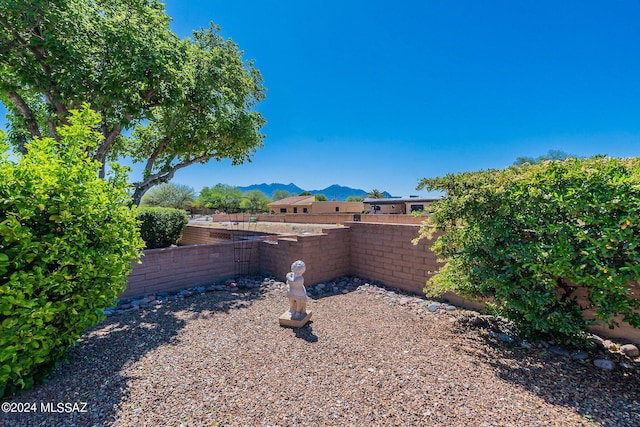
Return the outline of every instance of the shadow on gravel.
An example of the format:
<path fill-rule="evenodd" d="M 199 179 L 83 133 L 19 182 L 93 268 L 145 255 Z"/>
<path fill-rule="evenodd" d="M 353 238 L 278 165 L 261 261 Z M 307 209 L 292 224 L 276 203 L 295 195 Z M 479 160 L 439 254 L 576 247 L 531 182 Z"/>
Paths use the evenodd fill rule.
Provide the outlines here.
<path fill-rule="evenodd" d="M 253 301 L 263 298 L 263 292 L 255 289 L 249 292 L 211 292 L 176 301 L 167 302 L 152 309 L 120 314 L 108 318 L 95 327 L 87 330 L 77 344 L 68 351 L 69 359 L 56 367 L 45 383 L 39 384 L 9 401 L 16 409 L 21 408 L 23 412 L 3 413 L 0 417 L 0 426 L 99 426 L 112 425 L 116 420 L 116 405 L 126 403 L 128 395 L 128 377 L 122 374 L 123 369 L 139 360 L 149 352 L 164 346 L 173 346 L 179 343 L 178 333 L 185 327 L 188 319 L 225 313 L 251 305 Z"/>
<path fill-rule="evenodd" d="M 640 427 L 640 379 L 637 369 L 628 370 L 618 365 L 613 371 L 601 370 L 593 365 L 593 357 L 583 361 L 573 360 L 567 357 L 551 353 L 544 349 L 533 349 L 529 350 L 517 347 L 512 347 L 488 336 L 478 336 L 479 343 L 470 351 L 477 360 L 492 367 L 498 376 L 504 380 L 517 385 L 551 404 L 572 408 L 584 417 L 586 423 L 592 422 L 607 427 Z M 477 353 L 477 349 L 486 349 L 486 352 Z"/>
<path fill-rule="evenodd" d="M 310 343 L 316 343 L 318 340 L 318 336 L 313 333 L 312 329 L 312 325 L 313 321 L 310 321 L 301 328 L 294 328 L 294 331 L 297 338 L 301 338 Z"/>

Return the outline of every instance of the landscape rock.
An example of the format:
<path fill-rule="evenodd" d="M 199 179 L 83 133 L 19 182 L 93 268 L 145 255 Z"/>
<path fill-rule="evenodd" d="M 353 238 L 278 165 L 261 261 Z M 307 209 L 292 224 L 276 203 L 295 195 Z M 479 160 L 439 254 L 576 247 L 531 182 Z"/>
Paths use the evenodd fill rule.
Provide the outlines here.
<path fill-rule="evenodd" d="M 613 370 L 616 364 L 612 361 L 607 359 L 597 359 L 593 362 L 596 367 L 597 367 L 604 370 Z"/>
<path fill-rule="evenodd" d="M 640 351 L 637 346 L 636 346 L 632 344 L 625 344 L 620 347 L 620 351 L 624 354 L 629 357 L 636 357 L 640 355 Z"/>
<path fill-rule="evenodd" d="M 474 326 L 484 326 L 488 323 L 486 319 L 481 317 L 475 317 L 471 319 L 470 323 Z"/>
<path fill-rule="evenodd" d="M 587 352 L 583 350 L 579 350 L 571 354 L 571 358 L 574 360 L 586 360 L 588 357 L 589 356 Z"/>
<path fill-rule="evenodd" d="M 511 344 L 515 342 L 515 339 L 508 335 L 504 333 L 500 333 L 499 335 L 498 333 L 498 339 L 508 344 Z"/>
<path fill-rule="evenodd" d="M 571 357 L 571 353 L 564 347 L 560 346 L 552 346 L 547 350 L 552 353 L 566 357 Z"/>

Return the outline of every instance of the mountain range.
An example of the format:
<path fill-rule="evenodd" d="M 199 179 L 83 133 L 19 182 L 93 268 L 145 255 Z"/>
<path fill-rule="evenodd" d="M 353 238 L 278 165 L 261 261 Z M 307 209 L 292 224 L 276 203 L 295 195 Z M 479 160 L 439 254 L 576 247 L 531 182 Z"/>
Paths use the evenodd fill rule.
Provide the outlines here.
<path fill-rule="evenodd" d="M 335 184 L 323 189 L 315 190 L 306 190 L 313 195 L 320 194 L 324 194 L 328 200 L 345 201 L 349 196 L 366 197 L 367 191 Z M 268 184 L 265 183 L 261 184 L 255 184 L 247 186 L 238 186 L 237 188 L 243 192 L 254 190 L 260 190 L 270 198 L 273 198 L 273 193 L 278 190 L 284 190 L 297 195 L 305 190 L 293 183 L 288 184 L 274 183 Z M 385 197 L 392 197 L 389 193 L 384 192 Z"/>

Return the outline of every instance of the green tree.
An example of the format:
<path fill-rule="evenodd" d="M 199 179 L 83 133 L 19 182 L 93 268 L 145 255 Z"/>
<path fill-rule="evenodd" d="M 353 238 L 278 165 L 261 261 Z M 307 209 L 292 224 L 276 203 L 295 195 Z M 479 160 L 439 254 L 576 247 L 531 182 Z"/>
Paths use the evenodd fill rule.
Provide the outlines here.
<path fill-rule="evenodd" d="M 271 201 L 262 191 L 258 190 L 250 190 L 243 194 L 240 207 L 243 210 L 251 212 L 268 212 L 268 205 Z"/>
<path fill-rule="evenodd" d="M 58 128 L 58 141 L 51 138 L 37 138 L 25 143 L 27 154 L 0 155 L 0 272 L 0 397 L 31 386 L 45 375 L 77 340 L 86 328 L 94 325 L 104 317 L 102 313 L 125 288 L 127 276 L 143 245 L 137 226 L 135 211 L 129 207 L 124 171 L 116 166 L 112 166 L 112 175 L 105 180 L 98 178 L 100 164 L 87 156 L 86 149 L 98 146 L 102 136 L 92 130 L 99 122 L 98 115 L 85 108 L 80 111 L 70 111 L 67 125 Z M 0 153 L 5 153 L 9 146 L 1 140 Z"/>
<path fill-rule="evenodd" d="M 308 191 L 304 191 L 300 193 L 299 196 L 310 196 L 313 194 Z"/>
<path fill-rule="evenodd" d="M 361 202 L 363 201 L 363 197 L 359 196 L 348 196 L 346 200 L 348 202 Z"/>
<path fill-rule="evenodd" d="M 549 150 L 546 155 L 543 155 L 536 158 L 528 157 L 518 157 L 514 163 L 514 165 L 518 166 L 526 163 L 533 164 L 548 160 L 556 160 L 561 161 L 565 160 L 569 158 L 577 158 L 579 157 L 559 150 Z"/>
<path fill-rule="evenodd" d="M 319 193 L 314 196 L 315 200 L 316 201 L 320 202 L 324 201 L 328 201 L 328 198 L 323 194 Z"/>
<path fill-rule="evenodd" d="M 91 150 L 92 157 L 104 165 L 100 176 L 105 174 L 104 164 L 110 159 L 128 157 L 144 165 L 143 180 L 133 183 L 134 202 L 138 203 L 145 192 L 153 186 L 170 180 L 178 170 L 192 164 L 228 158 L 235 164 L 243 163 L 262 145 L 263 135 L 259 132 L 265 121 L 253 108 L 264 96 L 262 78 L 252 62 L 243 60 L 241 51 L 231 39 L 222 39 L 215 25 L 193 32 L 193 37 L 181 40 L 170 30 L 163 4 L 155 0 L 45 0 L 17 1 L 11 0 L 0 3 L 0 99 L 9 111 L 11 141 L 22 153 L 27 149 L 25 142 L 32 137 L 48 135 L 59 140 L 58 126 L 68 123 L 70 110 L 87 101 L 100 115 L 103 140 Z"/>
<path fill-rule="evenodd" d="M 240 208 L 242 193 L 237 187 L 219 183 L 212 188 L 208 187 L 204 187 L 201 191 L 199 196 L 199 200 L 202 205 L 207 208 L 225 212 L 238 212 Z"/>
<path fill-rule="evenodd" d="M 385 198 L 385 195 L 383 191 L 376 189 L 374 189 L 367 193 L 366 197 L 370 198 L 379 199 Z"/>
<path fill-rule="evenodd" d="M 290 193 L 289 191 L 285 190 L 275 190 L 273 193 L 272 197 L 273 201 L 276 201 L 284 199 L 290 197 L 296 196 L 296 194 L 294 193 Z"/>
<path fill-rule="evenodd" d="M 196 197 L 194 189 L 186 185 L 182 185 L 173 183 L 163 183 L 153 188 L 142 196 L 141 206 L 160 207 L 166 207 L 178 209 L 183 209 L 192 204 Z"/>
<path fill-rule="evenodd" d="M 545 162 L 500 170 L 464 173 L 423 180 L 419 187 L 446 192 L 446 197 L 434 204 L 435 210 L 426 220 L 421 230 L 421 237 L 432 237 L 434 232 L 440 233 L 432 248 L 447 264 L 428 282 L 424 292 L 433 296 L 449 290 L 471 297 L 491 297 L 499 312 L 517 322 L 523 334 L 572 341 L 584 337 L 587 322 L 582 316 L 570 283 L 585 287 L 590 305 L 594 310 L 596 318 L 613 327 L 617 315 L 632 326 L 640 327 L 640 300 L 633 299 L 628 283 L 640 276 L 640 225 L 637 220 L 640 209 L 640 158 L 616 159 L 598 157 L 589 159 L 568 159 L 562 162 Z"/>

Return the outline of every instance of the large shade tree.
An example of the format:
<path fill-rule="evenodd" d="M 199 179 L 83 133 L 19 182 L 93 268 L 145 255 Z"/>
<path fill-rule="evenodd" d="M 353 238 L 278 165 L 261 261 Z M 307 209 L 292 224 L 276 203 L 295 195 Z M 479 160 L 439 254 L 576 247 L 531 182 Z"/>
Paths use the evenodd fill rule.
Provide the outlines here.
<path fill-rule="evenodd" d="M 98 147 L 90 149 L 92 157 L 105 165 L 107 161 L 121 157 L 128 157 L 144 165 L 143 179 L 134 183 L 134 200 L 137 204 L 145 192 L 153 186 L 170 180 L 178 170 L 192 164 L 227 158 L 235 165 L 247 160 L 262 145 L 263 135 L 259 132 L 265 121 L 253 107 L 265 96 L 261 75 L 252 62 L 243 60 L 243 53 L 231 39 L 223 39 L 213 23 L 208 28 L 194 31 L 192 38 L 180 39 L 169 29 L 170 18 L 166 15 L 163 4 L 155 0 L 3 0 L 0 4 L 0 99 L 9 111 L 11 142 L 22 152 L 26 152 L 25 142 L 36 136 L 50 136 L 59 140 L 58 126 L 68 123 L 69 111 L 88 101 L 103 121 L 99 130 L 105 138 Z"/>

